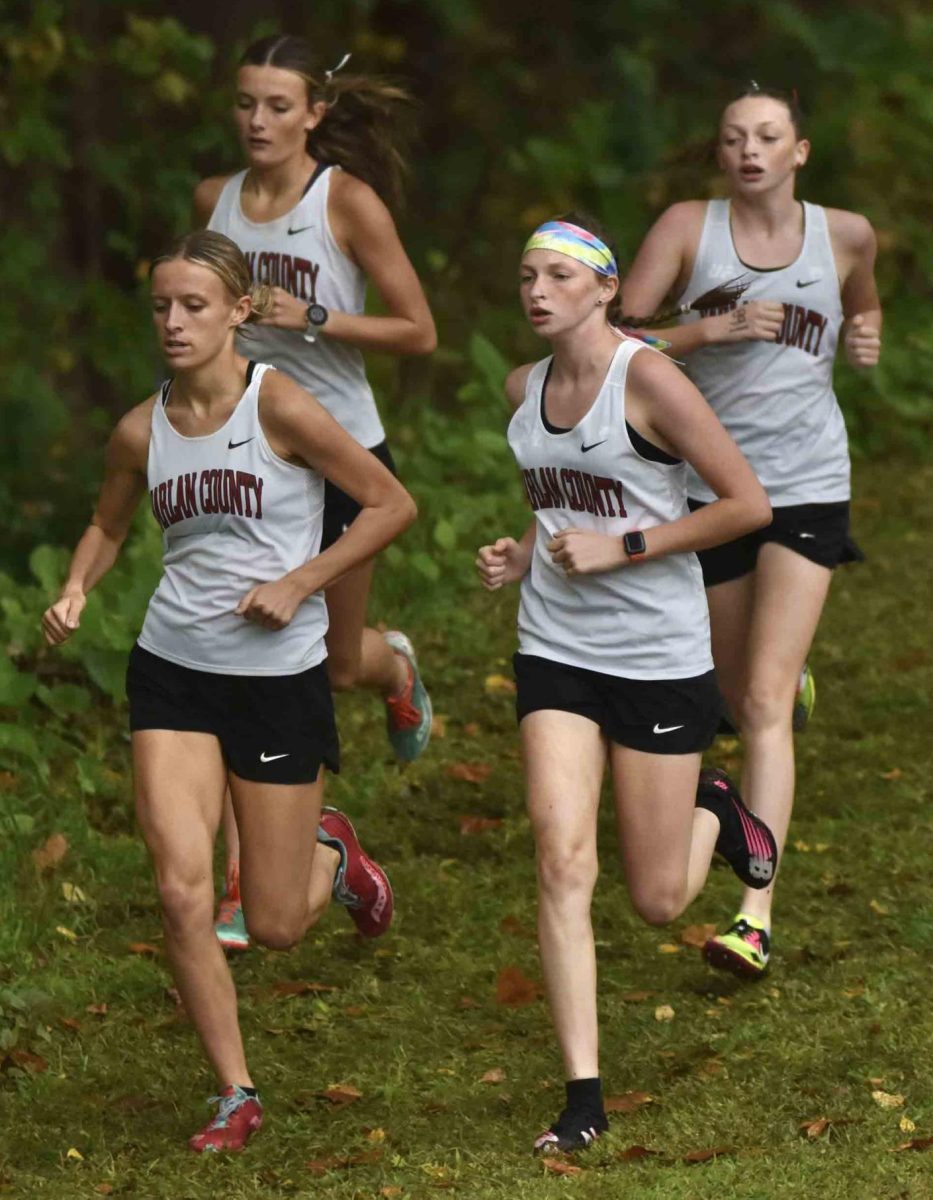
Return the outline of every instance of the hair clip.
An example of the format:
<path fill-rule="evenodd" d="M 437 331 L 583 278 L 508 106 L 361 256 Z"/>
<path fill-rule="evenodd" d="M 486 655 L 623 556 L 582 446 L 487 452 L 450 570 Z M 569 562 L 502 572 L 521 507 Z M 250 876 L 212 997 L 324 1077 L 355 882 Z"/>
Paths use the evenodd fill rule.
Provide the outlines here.
<path fill-rule="evenodd" d="M 341 70 L 351 59 L 351 53 L 350 52 L 344 54 L 335 67 L 329 70 L 325 71 L 325 81 L 330 82 L 335 74 Z"/>

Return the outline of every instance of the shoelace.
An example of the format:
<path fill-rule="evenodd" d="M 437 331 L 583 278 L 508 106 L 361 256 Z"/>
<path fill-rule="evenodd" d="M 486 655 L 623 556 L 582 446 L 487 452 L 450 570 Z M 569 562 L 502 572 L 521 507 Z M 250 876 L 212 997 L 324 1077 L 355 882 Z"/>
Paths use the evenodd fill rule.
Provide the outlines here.
<path fill-rule="evenodd" d="M 252 1098 L 237 1088 L 232 1094 L 224 1095 L 217 1095 L 209 1098 L 208 1104 L 218 1104 L 218 1111 L 209 1123 L 208 1129 L 221 1129 L 226 1127 L 230 1119 L 245 1102 Z"/>

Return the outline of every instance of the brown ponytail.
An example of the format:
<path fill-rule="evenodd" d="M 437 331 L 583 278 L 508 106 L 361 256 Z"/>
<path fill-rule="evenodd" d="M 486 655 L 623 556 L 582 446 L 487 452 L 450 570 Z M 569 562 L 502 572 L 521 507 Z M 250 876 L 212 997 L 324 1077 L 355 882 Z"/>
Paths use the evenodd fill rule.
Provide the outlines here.
<path fill-rule="evenodd" d="M 252 44 L 241 58 L 240 65 L 272 66 L 297 73 L 305 82 L 309 106 L 322 101 L 328 106 L 324 118 L 308 136 L 307 152 L 319 162 L 336 164 L 370 185 L 391 210 L 399 210 L 403 201 L 404 182 L 408 171 L 406 153 L 410 139 L 410 114 L 412 99 L 406 91 L 382 78 L 327 70 L 321 57 L 314 54 L 308 41 L 300 36 L 286 35 L 264 38 Z"/>
<path fill-rule="evenodd" d="M 738 277 L 711 289 L 688 304 L 666 310 L 644 317 L 623 316 L 621 286 L 607 306 L 606 314 L 609 324 L 622 330 L 635 330 L 665 323 L 688 312 L 732 308 L 750 285 L 746 277 Z M 562 214 L 555 219 L 575 225 L 595 235 L 608 246 L 618 265 L 620 260 L 616 246 L 602 223 L 590 214 L 579 210 Z"/>

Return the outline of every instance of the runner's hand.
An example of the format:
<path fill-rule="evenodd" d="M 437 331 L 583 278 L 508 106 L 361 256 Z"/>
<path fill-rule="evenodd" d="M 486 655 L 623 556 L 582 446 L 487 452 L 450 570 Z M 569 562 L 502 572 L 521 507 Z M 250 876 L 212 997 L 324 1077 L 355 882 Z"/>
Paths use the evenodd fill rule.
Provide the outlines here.
<path fill-rule="evenodd" d="M 307 303 L 297 298 L 281 287 L 272 287 L 272 291 L 274 307 L 271 314 L 259 320 L 259 324 L 294 330 L 304 330 L 307 326 Z"/>
<path fill-rule="evenodd" d="M 481 547 L 475 561 L 483 586 L 489 591 L 497 590 L 506 584 L 517 582 L 523 578 L 529 568 L 531 555 L 522 545 L 513 538 L 505 537 L 497 540 L 494 544 Z"/>
<path fill-rule="evenodd" d="M 59 645 L 66 641 L 80 625 L 80 615 L 87 601 L 83 592 L 71 592 L 62 597 L 47 609 L 42 618 L 42 626 L 46 641 L 50 646 Z"/>
<path fill-rule="evenodd" d="M 575 529 L 565 529 L 556 534 L 547 546 L 554 564 L 559 567 L 563 567 L 567 575 L 596 573 L 615 569 L 624 565 L 628 560 L 625 554 L 621 538 L 613 535 Z"/>
<path fill-rule="evenodd" d="M 846 322 L 844 338 L 845 353 L 848 362 L 855 368 L 863 369 L 876 366 L 880 358 L 881 340 L 880 332 L 875 328 L 865 325 L 865 315 L 858 314 Z"/>
<path fill-rule="evenodd" d="M 304 592 L 286 575 L 281 579 L 274 582 L 261 584 L 251 589 L 242 599 L 235 610 L 236 615 L 240 615 L 249 621 L 271 630 L 279 630 L 285 628 L 292 620 L 305 597 Z"/>
<path fill-rule="evenodd" d="M 776 341 L 784 321 L 784 305 L 773 301 L 750 301 L 738 305 L 735 309 L 711 319 L 717 323 L 711 342 L 734 342 L 748 340 Z"/>

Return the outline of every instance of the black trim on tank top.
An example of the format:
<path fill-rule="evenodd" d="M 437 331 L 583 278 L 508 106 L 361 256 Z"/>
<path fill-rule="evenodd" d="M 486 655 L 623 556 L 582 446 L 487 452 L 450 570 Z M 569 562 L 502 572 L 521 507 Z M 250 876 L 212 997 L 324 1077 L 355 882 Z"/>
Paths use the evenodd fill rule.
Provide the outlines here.
<path fill-rule="evenodd" d="M 315 183 L 332 165 L 332 164 L 319 161 L 301 194 L 302 198 L 307 194 Z"/>
<path fill-rule="evenodd" d="M 671 455 L 654 445 L 644 437 L 626 421 L 626 429 L 634 450 L 644 459 L 668 465 L 678 465 L 683 461 Z M 554 434 L 562 434 L 570 432 L 572 427 L 564 427 L 556 426 L 547 419 L 545 408 L 545 395 L 553 364 L 553 358 L 548 367 L 542 384 L 540 398 L 540 414 L 542 423 L 548 432 Z"/>
<path fill-rule="evenodd" d="M 162 384 L 162 390 L 161 401 L 163 409 L 167 406 L 167 402 L 170 390 L 173 380 L 171 377 Z"/>
<path fill-rule="evenodd" d="M 683 460 L 673 456 L 656 446 L 641 435 L 627 420 L 626 427 L 633 448 L 639 456 L 646 460 L 668 465 L 680 465 Z"/>
<path fill-rule="evenodd" d="M 255 361 L 251 360 L 248 363 L 245 384 L 246 388 L 248 388 L 252 381 L 256 365 Z"/>

